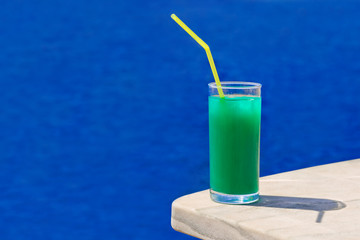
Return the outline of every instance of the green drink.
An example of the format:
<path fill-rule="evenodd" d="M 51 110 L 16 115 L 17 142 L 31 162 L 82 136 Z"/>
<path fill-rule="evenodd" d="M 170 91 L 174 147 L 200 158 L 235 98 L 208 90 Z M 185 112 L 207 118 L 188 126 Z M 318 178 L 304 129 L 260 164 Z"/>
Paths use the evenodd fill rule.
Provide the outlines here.
<path fill-rule="evenodd" d="M 210 182 L 212 199 L 219 202 L 235 204 L 250 203 L 258 200 L 258 193 L 260 138 L 260 127 L 261 109 L 260 84 L 254 86 L 249 83 L 233 82 L 229 83 L 222 83 L 225 98 L 220 98 L 216 93 L 216 89 L 209 97 L 209 129 L 210 151 Z"/>

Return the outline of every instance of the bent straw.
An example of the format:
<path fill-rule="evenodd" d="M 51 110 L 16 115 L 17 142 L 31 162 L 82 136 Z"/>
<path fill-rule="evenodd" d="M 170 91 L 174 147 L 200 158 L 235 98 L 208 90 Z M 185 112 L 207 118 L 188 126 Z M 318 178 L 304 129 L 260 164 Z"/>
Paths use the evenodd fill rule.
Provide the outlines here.
<path fill-rule="evenodd" d="M 207 55 L 210 66 L 213 73 L 214 78 L 216 83 L 219 94 L 221 98 L 224 98 L 224 94 L 222 90 L 221 85 L 217 72 L 214 62 L 209 46 L 201 39 L 185 24 L 174 14 L 171 14 L 171 18 L 187 32 L 197 43 L 203 47 Z"/>

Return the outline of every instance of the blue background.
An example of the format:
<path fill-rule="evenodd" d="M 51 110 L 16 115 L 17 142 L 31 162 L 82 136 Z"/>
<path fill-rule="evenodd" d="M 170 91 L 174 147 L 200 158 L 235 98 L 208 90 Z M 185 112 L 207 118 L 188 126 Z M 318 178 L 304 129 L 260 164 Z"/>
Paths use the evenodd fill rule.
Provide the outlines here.
<path fill-rule="evenodd" d="M 0 236 L 2 240 L 11 239 L 184 239 L 191 238 L 171 230 L 170 221 L 171 202 L 179 196 L 208 188 L 208 149 L 207 84 L 213 80 L 205 53 L 169 16 L 174 12 L 198 34 L 211 47 L 221 81 L 255 81 L 263 84 L 263 105 L 261 147 L 261 176 L 360 157 L 360 55 L 360 1 L 263 0 L 243 1 L 221 0 L 199 1 L 181 0 L 177 1 L 45 0 L 23 1 L 15 0 L 0 2 L 0 141 Z"/>

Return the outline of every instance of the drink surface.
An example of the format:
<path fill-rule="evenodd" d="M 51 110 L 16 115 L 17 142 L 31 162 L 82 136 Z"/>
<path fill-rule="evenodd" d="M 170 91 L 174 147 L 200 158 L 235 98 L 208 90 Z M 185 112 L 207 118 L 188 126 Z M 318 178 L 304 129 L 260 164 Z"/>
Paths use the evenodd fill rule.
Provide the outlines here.
<path fill-rule="evenodd" d="M 218 96 L 209 96 L 209 129 L 210 151 L 210 185 L 212 190 L 222 193 L 231 194 L 249 194 L 258 192 L 259 164 L 260 125 L 261 111 L 261 97 L 238 95 L 230 95 L 222 99 Z"/>

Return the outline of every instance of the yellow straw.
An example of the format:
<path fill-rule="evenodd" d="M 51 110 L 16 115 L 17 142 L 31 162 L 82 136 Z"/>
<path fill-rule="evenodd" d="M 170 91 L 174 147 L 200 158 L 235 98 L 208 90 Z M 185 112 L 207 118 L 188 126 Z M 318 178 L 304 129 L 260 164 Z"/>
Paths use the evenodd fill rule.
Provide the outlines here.
<path fill-rule="evenodd" d="M 185 24 L 174 14 L 172 14 L 171 17 L 174 21 L 184 29 L 197 43 L 203 47 L 206 52 L 210 66 L 212 70 L 215 80 L 219 94 L 221 98 L 224 98 L 224 94 L 222 90 L 221 85 L 217 72 L 213 59 L 209 46 L 201 39 Z"/>

